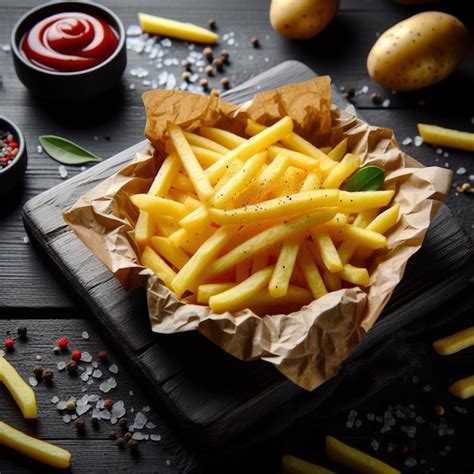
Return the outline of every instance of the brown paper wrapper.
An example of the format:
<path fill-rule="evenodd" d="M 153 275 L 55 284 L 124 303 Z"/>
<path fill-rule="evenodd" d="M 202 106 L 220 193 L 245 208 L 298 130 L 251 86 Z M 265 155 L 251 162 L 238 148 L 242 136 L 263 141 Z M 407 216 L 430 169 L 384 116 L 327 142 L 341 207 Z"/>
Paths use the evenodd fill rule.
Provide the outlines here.
<path fill-rule="evenodd" d="M 163 333 L 197 330 L 230 354 L 243 360 L 263 359 L 274 365 L 283 374 L 302 388 L 312 390 L 336 374 L 347 356 L 376 321 L 403 275 L 408 259 L 420 248 L 430 223 L 448 192 L 452 177 L 450 171 L 436 167 L 425 167 L 401 151 L 391 130 L 372 126 L 357 118 L 351 106 L 347 110 L 331 109 L 330 79 L 326 76 L 258 94 L 253 100 L 240 106 L 230 104 L 216 97 L 207 97 L 179 91 L 151 91 L 143 94 L 147 113 L 146 135 L 156 150 L 148 154 L 138 154 L 131 163 L 86 194 L 65 214 L 65 218 L 79 237 L 128 290 L 146 285 L 150 322 L 153 331 Z M 133 194 L 147 192 L 164 156 L 164 143 L 167 121 L 173 122 L 188 130 L 194 130 L 202 126 L 217 126 L 242 134 L 248 117 L 268 126 L 287 114 L 293 119 L 296 131 L 314 143 L 320 145 L 334 144 L 343 136 L 349 137 L 348 150 L 362 157 L 363 163 L 383 166 L 386 171 L 385 189 L 395 189 L 394 201 L 401 204 L 401 216 L 398 223 L 388 234 L 388 247 L 375 253 L 370 268 L 371 284 L 367 293 L 358 287 L 332 292 L 291 314 L 259 316 L 248 309 L 237 313 L 214 314 L 209 308 L 180 300 L 139 262 L 139 253 L 132 233 L 139 213 L 128 198 Z"/>

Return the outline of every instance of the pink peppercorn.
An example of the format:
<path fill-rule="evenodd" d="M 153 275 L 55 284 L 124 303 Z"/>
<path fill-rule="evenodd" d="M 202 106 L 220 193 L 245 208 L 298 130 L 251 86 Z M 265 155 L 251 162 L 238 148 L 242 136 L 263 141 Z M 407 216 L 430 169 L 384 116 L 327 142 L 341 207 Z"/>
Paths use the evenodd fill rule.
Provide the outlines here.
<path fill-rule="evenodd" d="M 81 358 L 81 351 L 79 350 L 74 350 L 71 354 L 71 358 L 75 361 L 79 361 Z"/>

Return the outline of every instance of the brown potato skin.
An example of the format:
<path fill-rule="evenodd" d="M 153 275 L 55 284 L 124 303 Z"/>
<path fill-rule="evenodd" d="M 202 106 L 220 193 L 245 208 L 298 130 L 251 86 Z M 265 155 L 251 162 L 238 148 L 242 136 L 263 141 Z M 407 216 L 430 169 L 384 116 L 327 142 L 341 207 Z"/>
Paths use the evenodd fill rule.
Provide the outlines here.
<path fill-rule="evenodd" d="M 379 83 L 393 90 L 406 91 L 419 89 L 440 82 L 451 74 L 467 55 L 469 48 L 469 32 L 462 22 L 455 17 L 441 12 L 430 11 L 418 14 L 406 19 L 390 28 L 380 36 L 373 46 L 367 58 L 367 67 L 370 77 Z"/>
<path fill-rule="evenodd" d="M 284 36 L 291 39 L 308 39 L 316 35 L 326 28 L 334 18 L 339 7 L 340 0 L 272 0 L 270 8 L 270 21 L 273 28 L 278 32 Z"/>

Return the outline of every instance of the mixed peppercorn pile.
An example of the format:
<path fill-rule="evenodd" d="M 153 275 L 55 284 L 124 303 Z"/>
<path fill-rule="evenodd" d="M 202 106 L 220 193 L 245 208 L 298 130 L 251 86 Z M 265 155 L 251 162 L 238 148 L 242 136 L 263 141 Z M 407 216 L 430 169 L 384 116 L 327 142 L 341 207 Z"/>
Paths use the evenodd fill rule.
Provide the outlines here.
<path fill-rule="evenodd" d="M 0 169 L 7 167 L 10 162 L 14 159 L 18 152 L 18 144 L 15 140 L 14 136 L 10 131 L 6 131 L 0 130 Z"/>

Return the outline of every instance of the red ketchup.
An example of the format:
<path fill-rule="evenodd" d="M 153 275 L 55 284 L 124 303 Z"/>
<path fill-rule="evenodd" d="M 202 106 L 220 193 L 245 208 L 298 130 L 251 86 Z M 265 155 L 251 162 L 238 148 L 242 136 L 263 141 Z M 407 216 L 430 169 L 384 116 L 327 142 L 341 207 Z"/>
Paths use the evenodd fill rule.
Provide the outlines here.
<path fill-rule="evenodd" d="M 42 68 L 62 72 L 71 72 L 89 69 L 105 61 L 115 50 L 118 44 L 118 36 L 114 29 L 102 19 L 84 13 L 74 12 L 65 12 L 48 17 L 36 24 L 24 37 L 21 44 L 21 48 L 26 58 L 34 64 Z"/>

